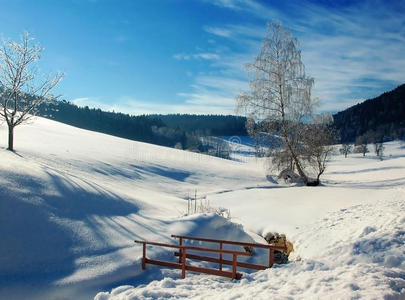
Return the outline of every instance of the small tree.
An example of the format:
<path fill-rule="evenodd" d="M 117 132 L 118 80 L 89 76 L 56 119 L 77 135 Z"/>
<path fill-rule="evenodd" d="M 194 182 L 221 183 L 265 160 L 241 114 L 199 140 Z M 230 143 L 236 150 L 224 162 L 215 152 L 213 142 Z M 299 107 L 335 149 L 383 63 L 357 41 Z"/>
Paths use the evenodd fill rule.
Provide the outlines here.
<path fill-rule="evenodd" d="M 33 44 L 33 39 L 26 32 L 21 38 L 20 43 L 9 41 L 4 41 L 1 46 L 0 51 L 0 96 L 1 100 L 0 105 L 0 116 L 5 119 L 8 126 L 8 150 L 14 151 L 14 128 L 28 120 L 31 116 L 35 114 L 40 104 L 53 97 L 50 92 L 62 78 L 64 74 L 57 74 L 56 76 L 41 79 L 36 68 L 36 62 L 40 59 L 40 55 L 42 48 L 37 44 Z"/>
<path fill-rule="evenodd" d="M 339 149 L 341 154 L 343 154 L 347 159 L 347 155 L 351 153 L 352 151 L 352 145 L 350 144 L 343 144 L 341 148 Z"/>
<path fill-rule="evenodd" d="M 375 152 L 377 156 L 381 160 L 383 160 L 383 155 L 384 147 L 382 142 L 375 142 L 374 146 Z"/>
<path fill-rule="evenodd" d="M 361 145 L 356 145 L 354 149 L 354 152 L 356 153 L 360 153 L 364 156 L 363 157 L 369 152 L 367 144 L 359 144 Z"/>
<path fill-rule="evenodd" d="M 182 150 L 183 148 L 182 143 L 181 142 L 177 142 L 174 147 L 176 149 Z"/>
<path fill-rule="evenodd" d="M 307 126 L 305 126 L 312 117 L 316 102 L 311 96 L 311 91 L 314 81 L 305 74 L 305 67 L 301 60 L 298 40 L 293 37 L 289 31 L 283 28 L 280 24 L 268 24 L 267 33 L 263 41 L 261 50 L 254 62 L 247 65 L 247 70 L 253 75 L 249 84 L 250 92 L 243 92 L 237 97 L 238 109 L 244 109 L 247 116 L 257 124 L 261 124 L 264 126 L 251 126 L 251 128 L 264 128 L 268 136 L 279 135 L 283 141 L 283 149 L 277 152 L 282 156 L 278 161 L 281 165 L 292 164 L 306 185 L 318 184 L 320 180 L 312 180 L 306 170 L 308 164 L 314 163 L 313 159 L 308 160 L 308 153 L 301 151 L 306 148 L 305 143 Z M 313 127 L 320 130 L 324 127 Z"/>
<path fill-rule="evenodd" d="M 308 162 L 308 166 L 312 169 L 312 173 L 316 176 L 314 181 L 309 184 L 312 185 L 318 185 L 320 181 L 320 176 L 325 172 L 327 164 L 334 150 L 333 144 L 337 141 L 337 134 L 331 125 L 333 121 L 332 116 L 326 114 L 322 115 L 316 116 L 313 123 L 306 126 L 307 128 L 305 132 L 305 142 L 303 145 L 303 155 Z"/>
<path fill-rule="evenodd" d="M 361 135 L 363 136 L 359 136 L 356 140 L 356 144 L 355 151 L 357 153 L 362 153 L 364 157 L 369 151 L 368 148 L 368 140 L 366 135 Z"/>

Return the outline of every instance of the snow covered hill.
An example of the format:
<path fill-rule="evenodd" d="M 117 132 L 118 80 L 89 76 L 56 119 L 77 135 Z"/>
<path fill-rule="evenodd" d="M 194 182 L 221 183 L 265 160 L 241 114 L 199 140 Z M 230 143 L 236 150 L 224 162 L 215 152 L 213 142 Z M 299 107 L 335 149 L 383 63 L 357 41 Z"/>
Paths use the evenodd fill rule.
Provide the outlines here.
<path fill-rule="evenodd" d="M 0 299 L 92 299 L 148 299 L 192 297 L 202 299 L 212 298 L 233 299 L 259 298 L 298 299 L 329 298 L 402 299 L 405 294 L 405 189 L 405 145 L 398 142 L 386 144 L 385 161 L 380 161 L 370 154 L 364 158 L 355 154 L 346 159 L 341 156 L 335 156 L 320 188 L 288 187 L 266 181 L 263 161 L 249 158 L 232 161 L 127 140 L 79 129 L 49 120 L 38 118 L 30 124 L 16 128 L 15 153 L 6 151 L 6 127 L 0 126 Z M 260 235 L 268 231 L 286 233 L 296 249 L 293 262 L 264 271 L 246 274 L 241 281 L 232 282 L 219 277 L 191 274 L 181 281 L 178 271 L 152 267 L 143 272 L 140 268 L 141 248 L 133 243 L 134 238 L 170 242 L 169 234 L 188 234 L 260 242 Z M 193 196 L 197 190 L 197 196 L 205 196 L 211 206 L 230 209 L 233 223 L 214 214 L 185 216 L 188 196 Z M 155 248 L 149 255 L 168 255 Z"/>

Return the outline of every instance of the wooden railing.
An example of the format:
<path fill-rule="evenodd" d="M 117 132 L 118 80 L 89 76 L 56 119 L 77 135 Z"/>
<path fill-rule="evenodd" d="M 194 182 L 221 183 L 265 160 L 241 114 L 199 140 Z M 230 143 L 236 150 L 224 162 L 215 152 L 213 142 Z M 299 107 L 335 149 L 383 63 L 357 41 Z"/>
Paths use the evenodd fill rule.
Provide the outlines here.
<path fill-rule="evenodd" d="M 244 242 L 231 241 L 214 239 L 193 237 L 188 236 L 172 235 L 173 238 L 179 238 L 179 245 L 183 245 L 183 240 L 190 240 L 207 242 L 214 243 L 219 243 L 219 249 L 223 249 L 223 245 L 234 245 L 243 247 L 260 248 L 269 249 L 269 256 L 268 265 L 258 265 L 240 262 L 237 263 L 238 266 L 246 268 L 261 270 L 273 267 L 274 261 L 274 250 L 282 251 L 286 251 L 286 247 L 282 247 L 269 244 L 248 243 Z M 220 264 L 219 268 L 222 269 L 222 264 L 229 264 L 229 261 L 222 259 L 221 253 L 218 260 L 213 261 L 212 258 L 206 259 L 202 259 L 202 257 L 194 257 L 194 258 L 206 261 L 216 262 Z"/>
<path fill-rule="evenodd" d="M 185 278 L 186 274 L 186 270 L 196 272 L 228 277 L 232 279 L 240 279 L 243 275 L 237 272 L 237 267 L 240 267 L 261 270 L 272 267 L 274 260 L 274 250 L 284 251 L 285 247 L 270 245 L 251 243 L 247 243 L 231 241 L 192 237 L 186 236 L 172 235 L 172 237 L 180 239 L 178 245 L 136 240 L 134 242 L 142 244 L 143 249 L 142 264 L 142 269 L 146 269 L 146 264 L 151 264 L 180 269 L 182 270 L 182 278 Z M 223 245 L 235 245 L 244 247 L 261 248 L 269 249 L 269 262 L 267 266 L 261 265 L 257 265 L 238 261 L 237 256 L 250 256 L 251 252 L 223 249 Z M 178 249 L 180 251 L 173 253 L 180 258 L 179 259 L 178 263 L 147 258 L 146 253 L 147 245 Z M 205 248 L 186 245 L 182 245 L 184 240 L 191 240 L 215 243 L 219 243 L 219 249 Z M 189 259 L 195 259 L 203 261 L 218 263 L 220 268 L 218 269 L 207 268 L 187 265 L 186 260 Z M 218 253 L 220 258 L 197 255 L 189 252 L 199 252 Z M 231 272 L 223 270 L 223 264 L 230 265 L 233 267 Z M 223 254 L 232 255 L 232 260 L 223 259 Z"/>
<path fill-rule="evenodd" d="M 242 274 L 236 271 L 237 265 L 237 256 L 240 255 L 245 256 L 249 256 L 250 254 L 246 252 L 235 251 L 229 250 L 222 250 L 216 249 L 187 246 L 174 245 L 154 242 L 140 241 L 137 240 L 134 242 L 143 244 L 142 270 L 146 268 L 146 264 L 152 264 L 170 267 L 180 269 L 182 270 L 182 278 L 185 278 L 186 274 L 186 270 L 203 273 L 222 276 L 227 277 L 234 279 L 240 279 L 242 276 Z M 186 259 L 189 254 L 186 253 L 189 251 L 210 252 L 224 254 L 230 254 L 233 256 L 232 265 L 232 272 L 207 268 L 192 266 L 186 264 Z M 146 245 L 152 245 L 170 248 L 175 248 L 180 249 L 181 256 L 180 263 L 176 263 L 165 261 L 150 259 L 146 257 Z"/>

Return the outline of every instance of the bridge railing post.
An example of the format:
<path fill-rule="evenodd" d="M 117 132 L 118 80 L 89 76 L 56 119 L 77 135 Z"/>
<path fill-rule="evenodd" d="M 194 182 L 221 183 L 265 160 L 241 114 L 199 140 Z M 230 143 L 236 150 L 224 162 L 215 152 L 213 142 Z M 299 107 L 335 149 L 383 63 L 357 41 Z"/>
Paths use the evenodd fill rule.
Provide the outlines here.
<path fill-rule="evenodd" d="M 143 250 L 142 265 L 142 269 L 145 270 L 146 268 L 146 243 L 143 243 Z"/>
<path fill-rule="evenodd" d="M 182 265 L 182 278 L 184 279 L 186 276 L 186 256 L 187 256 L 186 252 L 186 248 L 182 248 L 184 249 L 181 249 L 182 257 L 181 255 Z"/>

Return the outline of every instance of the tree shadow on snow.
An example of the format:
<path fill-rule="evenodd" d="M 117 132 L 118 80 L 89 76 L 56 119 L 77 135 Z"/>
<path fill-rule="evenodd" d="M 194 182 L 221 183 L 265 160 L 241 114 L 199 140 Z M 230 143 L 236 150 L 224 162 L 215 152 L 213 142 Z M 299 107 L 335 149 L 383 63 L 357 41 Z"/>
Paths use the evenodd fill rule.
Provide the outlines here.
<path fill-rule="evenodd" d="M 193 173 L 179 169 L 165 167 L 165 166 L 149 164 L 148 166 L 135 165 L 135 164 L 124 165 L 117 167 L 107 163 L 103 163 L 92 167 L 91 171 L 98 173 L 102 175 L 111 176 L 121 176 L 130 179 L 140 179 L 148 175 L 160 176 L 177 181 L 184 182 Z"/>
<path fill-rule="evenodd" d="M 357 174 L 373 172 L 379 171 L 392 170 L 401 169 L 405 169 L 405 167 L 399 166 L 390 166 L 390 167 L 372 168 L 358 170 L 348 171 L 340 171 L 330 172 L 330 174 L 342 175 L 351 174 Z"/>
<path fill-rule="evenodd" d="M 138 211 L 138 206 L 103 188 L 96 184 L 80 178 L 70 178 L 61 174 L 56 175 L 48 172 L 51 184 L 63 196 L 53 195 L 44 195 L 43 198 L 50 207 L 52 212 L 59 217 L 82 220 L 86 217 L 93 215 L 102 216 L 124 216 Z"/>
<path fill-rule="evenodd" d="M 70 176 L 45 170 L 45 177 L 36 177 L 12 172 L 2 171 L 0 202 L 0 296 L 2 288 L 18 283 L 38 282 L 44 284 L 69 276 L 75 271 L 75 261 L 77 257 L 72 250 L 74 246 L 74 234 L 70 228 L 63 226 L 54 220 L 81 221 L 90 226 L 97 226 L 91 219 L 93 215 L 106 217 L 123 216 L 138 212 L 138 204 L 121 197 L 91 182 Z M 111 252 L 111 248 L 99 251 Z"/>
<path fill-rule="evenodd" d="M 131 167 L 143 174 L 152 173 L 152 174 L 164 177 L 178 181 L 183 182 L 193 173 L 191 173 L 183 170 L 171 168 L 169 168 L 157 165 L 153 166 L 154 165 L 150 165 L 146 167 L 143 166 L 131 165 Z"/>
<path fill-rule="evenodd" d="M 324 181 L 324 186 L 325 186 L 333 188 L 341 188 L 368 189 L 389 189 L 399 187 L 403 187 L 405 184 L 405 177 L 400 178 L 380 180 L 367 181 L 363 182 L 353 181 L 335 181 L 327 180 L 329 181 Z"/>

